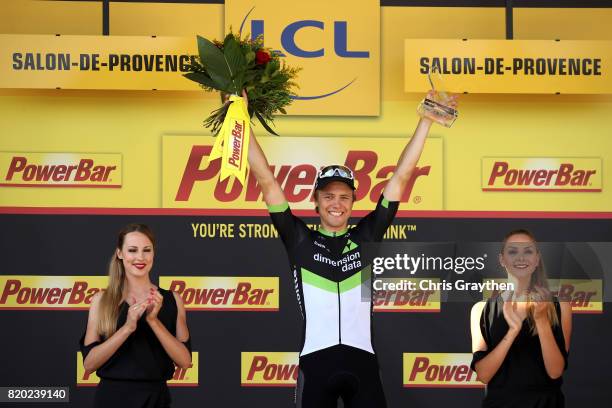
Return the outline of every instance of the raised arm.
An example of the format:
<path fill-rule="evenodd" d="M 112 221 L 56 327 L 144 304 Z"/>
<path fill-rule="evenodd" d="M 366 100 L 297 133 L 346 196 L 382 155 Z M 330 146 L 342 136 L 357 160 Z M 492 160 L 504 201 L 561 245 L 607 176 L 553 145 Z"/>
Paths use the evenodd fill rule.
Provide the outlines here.
<path fill-rule="evenodd" d="M 403 150 L 398 161 L 395 171 L 385 187 L 383 194 L 386 199 L 390 201 L 400 201 L 406 186 L 411 177 L 423 150 L 426 138 L 432 124 L 432 119 L 427 117 L 422 117 L 419 121 L 413 136 Z M 456 96 L 451 96 L 450 103 L 451 107 L 456 107 Z M 433 90 L 427 95 L 431 97 Z"/>
<path fill-rule="evenodd" d="M 250 138 L 248 155 L 249 171 L 252 172 L 261 188 L 264 199 L 268 207 L 286 203 L 286 199 L 281 187 L 270 168 L 268 161 L 255 136 L 252 127 L 250 127 Z M 248 105 L 248 97 L 246 91 L 242 90 L 242 96 Z M 224 95 L 224 100 L 227 104 L 229 100 L 227 95 Z"/>
<path fill-rule="evenodd" d="M 404 191 L 405 187 L 409 180 L 416 166 L 422 152 L 427 135 L 431 126 L 432 122 L 429 118 L 421 118 L 413 135 L 409 142 L 402 151 L 395 170 L 391 178 L 388 182 L 383 192 L 384 197 L 390 201 L 400 201 Z"/>
<path fill-rule="evenodd" d="M 261 188 L 264 199 L 268 207 L 286 203 L 286 199 L 282 189 L 271 170 L 265 155 L 258 142 L 251 127 L 248 158 L 251 173 L 252 172 Z"/>

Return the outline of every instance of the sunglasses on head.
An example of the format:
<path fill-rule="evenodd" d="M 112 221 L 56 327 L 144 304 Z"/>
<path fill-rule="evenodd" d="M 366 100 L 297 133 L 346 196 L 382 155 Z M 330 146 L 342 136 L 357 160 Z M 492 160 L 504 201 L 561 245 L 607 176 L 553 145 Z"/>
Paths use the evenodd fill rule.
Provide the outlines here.
<path fill-rule="evenodd" d="M 354 176 L 352 170 L 345 166 L 337 165 L 333 165 L 331 166 L 327 166 L 319 171 L 318 178 L 321 179 L 338 176 L 344 178 L 352 180 L 354 179 Z"/>

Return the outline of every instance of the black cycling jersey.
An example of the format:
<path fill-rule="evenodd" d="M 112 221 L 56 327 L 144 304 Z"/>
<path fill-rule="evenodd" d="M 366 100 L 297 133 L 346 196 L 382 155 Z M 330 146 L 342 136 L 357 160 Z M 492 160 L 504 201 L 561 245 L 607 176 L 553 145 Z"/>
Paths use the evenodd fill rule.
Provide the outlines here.
<path fill-rule="evenodd" d="M 371 340 L 371 319 L 372 307 L 371 296 L 365 297 L 361 295 L 370 292 L 372 281 L 371 262 L 364 250 L 364 244 L 381 241 L 387 229 L 396 214 L 399 202 L 390 202 L 381 196 L 374 211 L 363 217 L 353 229 L 337 232 L 329 232 L 321 228 L 317 231 L 309 229 L 303 221 L 293 215 L 287 203 L 269 208 L 272 220 L 287 250 L 293 274 L 298 302 L 304 319 L 303 342 L 300 355 L 304 355 L 339 344 L 350 346 L 374 353 Z"/>

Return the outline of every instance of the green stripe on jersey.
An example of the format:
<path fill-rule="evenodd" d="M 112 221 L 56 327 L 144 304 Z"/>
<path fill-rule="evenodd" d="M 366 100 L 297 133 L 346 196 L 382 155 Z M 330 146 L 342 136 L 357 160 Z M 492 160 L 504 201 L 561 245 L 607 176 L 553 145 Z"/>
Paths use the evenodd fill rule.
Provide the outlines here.
<path fill-rule="evenodd" d="M 334 232 L 328 231 L 322 227 L 319 227 L 318 232 L 326 236 L 333 237 L 341 236 L 345 234 L 348 230 L 348 228 L 343 230 Z"/>
<path fill-rule="evenodd" d="M 283 202 L 285 203 L 273 205 L 269 205 L 267 206 L 270 213 L 278 213 L 283 212 L 287 209 L 289 208 L 288 202 Z"/>
<path fill-rule="evenodd" d="M 304 268 L 301 268 L 302 281 L 304 284 L 308 284 L 327 291 L 337 293 L 337 283 L 335 282 L 320 276 Z"/>
<path fill-rule="evenodd" d="M 339 283 L 340 293 L 343 293 L 352 289 L 360 285 L 361 285 L 363 276 L 364 277 L 368 275 L 364 273 L 363 274 L 363 270 L 354 274 L 348 278 L 344 280 Z"/>

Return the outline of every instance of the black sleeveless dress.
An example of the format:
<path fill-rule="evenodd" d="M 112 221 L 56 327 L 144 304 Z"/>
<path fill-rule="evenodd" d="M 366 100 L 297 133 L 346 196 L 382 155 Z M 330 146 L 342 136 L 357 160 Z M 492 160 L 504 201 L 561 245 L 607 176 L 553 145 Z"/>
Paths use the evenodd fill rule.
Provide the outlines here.
<path fill-rule="evenodd" d="M 148 324 L 144 313 L 137 324 L 136 329 L 110 358 L 96 372 L 100 380 L 96 393 L 94 407 L 156 408 L 169 407 L 171 400 L 166 381 L 172 378 L 175 368 L 174 364 Z M 158 313 L 158 319 L 172 335 L 176 335 L 177 306 L 176 301 L 172 292 L 159 288 L 159 292 L 163 297 L 162 307 Z M 129 305 L 123 301 L 120 307 L 117 323 L 117 328 L 123 326 L 126 322 Z M 84 334 L 80 341 L 80 347 L 84 359 L 92 348 L 102 343 L 103 340 L 84 346 Z M 191 352 L 189 339 L 185 344 Z"/>
<path fill-rule="evenodd" d="M 486 392 L 482 407 L 487 408 L 564 408 L 564 397 L 561 391 L 562 378 L 552 379 L 547 375 L 544 364 L 539 337 L 531 334 L 526 318 L 520 332 L 511 346 L 505 359 L 496 373 L 487 385 Z M 494 349 L 507 333 L 509 327 L 503 315 L 503 300 L 500 295 L 488 300 L 483 310 L 480 322 L 481 331 L 489 351 Z M 561 325 L 561 315 L 559 302 L 555 298 L 554 303 L 560 325 L 552 327 L 553 334 L 557 345 L 562 354 L 567 368 L 568 353 L 566 351 L 564 338 Z M 486 356 L 489 352 L 475 352 L 471 366 L 474 371 L 475 363 Z"/>

